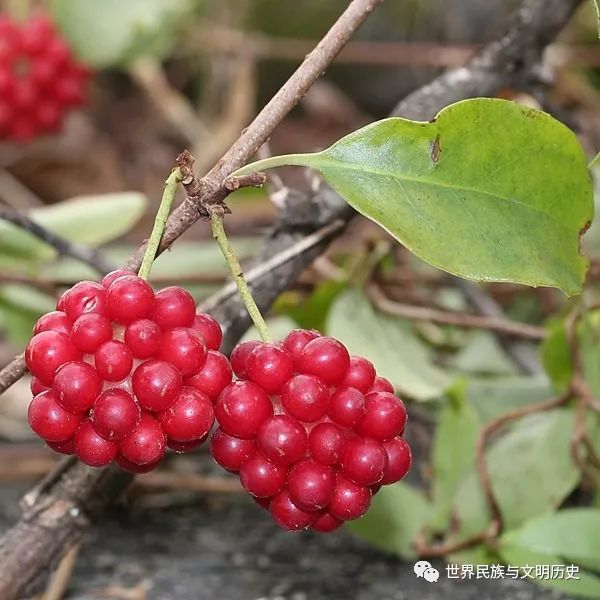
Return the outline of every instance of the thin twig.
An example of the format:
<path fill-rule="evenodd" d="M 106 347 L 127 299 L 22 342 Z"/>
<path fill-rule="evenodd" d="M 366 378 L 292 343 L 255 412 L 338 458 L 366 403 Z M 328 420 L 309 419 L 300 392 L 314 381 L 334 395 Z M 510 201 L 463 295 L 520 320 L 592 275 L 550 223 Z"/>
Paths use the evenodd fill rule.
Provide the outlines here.
<path fill-rule="evenodd" d="M 70 582 L 73 570 L 75 566 L 81 544 L 78 542 L 71 547 L 62 558 L 41 600 L 62 600 Z"/>

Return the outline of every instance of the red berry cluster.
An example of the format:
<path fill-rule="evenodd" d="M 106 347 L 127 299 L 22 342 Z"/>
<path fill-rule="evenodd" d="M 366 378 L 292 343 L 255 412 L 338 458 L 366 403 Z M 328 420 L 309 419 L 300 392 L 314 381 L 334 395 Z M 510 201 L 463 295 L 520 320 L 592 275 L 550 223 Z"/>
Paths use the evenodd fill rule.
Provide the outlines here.
<path fill-rule="evenodd" d="M 57 310 L 39 318 L 25 353 L 26 363 L 33 376 L 31 387 L 34 397 L 29 408 L 29 422 L 33 430 L 57 452 L 73 454 L 90 466 L 103 466 L 115 460 L 121 467 L 134 472 L 148 472 L 159 463 L 167 447 L 182 452 L 195 447 L 206 438 L 214 422 L 213 403 L 233 377 L 228 359 L 217 351 L 223 338 L 220 326 L 211 316 L 201 313 L 197 314 L 194 299 L 185 289 L 170 286 L 156 293 L 146 281 L 129 272 L 120 270 L 109 274 L 99 283 L 88 281 L 78 283 L 64 293 L 57 303 Z"/>
<path fill-rule="evenodd" d="M 279 525 L 290 530 L 310 528 L 324 532 L 334 530 L 345 521 L 358 518 L 367 511 L 373 494 L 383 485 L 398 481 L 408 472 L 411 462 L 410 448 L 402 437 L 407 415 L 404 405 L 394 394 L 391 382 L 377 376 L 372 364 L 362 357 L 350 357 L 345 346 L 336 340 L 308 330 L 294 330 L 278 345 L 254 341 L 241 343 L 231 354 L 231 366 L 240 380 L 227 385 L 215 403 L 215 413 L 219 427 L 211 437 L 211 451 L 216 461 L 229 471 L 238 472 L 242 485 L 263 506 L 268 509 Z"/>
<path fill-rule="evenodd" d="M 83 104 L 85 84 L 89 76 L 88 70 L 74 60 L 70 50 L 49 19 L 44 16 L 35 16 L 23 24 L 12 21 L 8 16 L 0 16 L 0 137 L 24 142 L 41 134 L 57 130 L 66 112 L 71 108 Z"/>

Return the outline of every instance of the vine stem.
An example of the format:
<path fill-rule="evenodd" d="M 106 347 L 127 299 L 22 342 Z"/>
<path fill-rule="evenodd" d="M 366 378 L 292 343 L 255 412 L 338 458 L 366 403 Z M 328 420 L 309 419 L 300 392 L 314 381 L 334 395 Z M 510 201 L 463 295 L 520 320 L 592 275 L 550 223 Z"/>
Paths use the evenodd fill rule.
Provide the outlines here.
<path fill-rule="evenodd" d="M 272 341 L 265 321 L 253 297 L 245 278 L 240 264 L 230 243 L 225 231 L 223 221 L 223 216 L 216 210 L 210 210 L 210 217 L 211 227 L 213 236 L 220 248 L 227 263 L 242 300 L 262 340 L 266 342 Z"/>
<path fill-rule="evenodd" d="M 138 272 L 138 276 L 143 279 L 147 280 L 157 253 L 167 220 L 169 216 L 172 203 L 178 186 L 181 182 L 183 178 L 180 168 L 175 168 L 166 180 L 160 205 L 156 215 L 152 231 L 148 240 L 142 263 Z"/>

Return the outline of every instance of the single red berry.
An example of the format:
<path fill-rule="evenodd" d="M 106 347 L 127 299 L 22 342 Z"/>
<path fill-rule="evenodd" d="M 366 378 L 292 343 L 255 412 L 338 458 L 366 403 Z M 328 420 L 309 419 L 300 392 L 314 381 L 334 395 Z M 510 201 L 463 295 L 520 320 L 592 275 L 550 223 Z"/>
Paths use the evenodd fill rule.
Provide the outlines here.
<path fill-rule="evenodd" d="M 297 362 L 298 370 L 303 373 L 317 376 L 328 385 L 339 385 L 344 378 L 350 366 L 350 358 L 347 350 L 343 344 L 333 338 L 325 337 L 319 337 L 309 342 L 305 347 Z"/>
<path fill-rule="evenodd" d="M 318 515 L 314 512 L 307 512 L 300 509 L 293 503 L 287 491 L 284 489 L 271 500 L 269 510 L 275 521 L 281 528 L 292 531 L 309 528 L 315 521 Z"/>
<path fill-rule="evenodd" d="M 344 522 L 328 513 L 323 513 L 318 517 L 312 525 L 312 529 L 320 532 L 325 533 L 331 532 L 339 528 Z"/>
<path fill-rule="evenodd" d="M 259 449 L 268 459 L 277 464 L 285 466 L 293 464 L 304 458 L 307 447 L 307 434 L 301 423 L 286 415 L 274 415 L 264 421 L 257 433 L 257 444 Z"/>
<path fill-rule="evenodd" d="M 31 380 L 30 385 L 30 389 L 33 397 L 44 391 L 48 390 L 49 388 L 43 385 L 36 377 L 32 377 Z"/>
<path fill-rule="evenodd" d="M 63 311 L 52 311 L 40 317 L 34 326 L 33 333 L 35 335 L 44 331 L 57 331 L 69 335 L 71 331 L 72 322 Z"/>
<path fill-rule="evenodd" d="M 35 16 L 23 24 L 20 33 L 20 49 L 27 54 L 35 56 L 44 52 L 48 44 L 52 39 L 54 35 L 54 30 L 50 21 L 45 16 Z"/>
<path fill-rule="evenodd" d="M 196 389 L 209 397 L 214 402 L 225 388 L 232 382 L 232 370 L 229 362 L 223 354 L 213 350 L 209 350 L 207 354 L 205 363 L 199 371 L 192 376 L 187 378 L 184 383 Z"/>
<path fill-rule="evenodd" d="M 212 403 L 208 397 L 191 387 L 182 387 L 175 401 L 171 407 L 157 416 L 167 437 L 178 442 L 190 442 L 201 438 L 208 434 L 214 422 L 214 413 Z"/>
<path fill-rule="evenodd" d="M 287 351 L 294 361 L 298 361 L 306 345 L 311 341 L 321 336 L 319 332 L 315 330 L 295 329 L 290 331 L 283 342 L 283 348 Z"/>
<path fill-rule="evenodd" d="M 57 400 L 65 409 L 75 413 L 87 411 L 93 404 L 100 393 L 102 386 L 102 382 L 96 371 L 90 364 L 79 361 L 73 361 L 62 365 L 57 371 L 52 386 L 56 394 Z"/>
<path fill-rule="evenodd" d="M 118 454 L 115 460 L 119 467 L 124 470 L 134 474 L 143 474 L 152 471 L 157 468 L 161 461 L 161 459 L 159 459 L 154 462 L 146 464 L 141 465 L 133 462 L 124 457 L 122 454 Z"/>
<path fill-rule="evenodd" d="M 257 346 L 249 355 L 246 361 L 246 368 L 248 379 L 254 382 L 269 394 L 278 394 L 286 381 L 288 381 L 293 374 L 294 368 L 292 358 L 283 350 L 274 344 L 264 343 Z"/>
<path fill-rule="evenodd" d="M 135 428 L 141 416 L 140 409 L 130 394 L 124 390 L 119 388 L 109 388 L 100 395 L 96 401 L 93 407 L 90 418 L 96 431 L 105 438 L 112 441 L 118 441 L 123 439 L 130 435 Z"/>
<path fill-rule="evenodd" d="M 365 416 L 357 428 L 358 433 L 363 436 L 370 437 L 380 440 L 385 440 L 390 439 L 402 433 L 407 419 L 407 414 L 406 409 L 402 401 L 393 394 L 386 392 L 376 392 L 366 395 L 366 411 Z"/>
<path fill-rule="evenodd" d="M 104 380 L 112 382 L 121 381 L 130 374 L 133 364 L 133 358 L 129 349 L 124 343 L 117 340 L 110 340 L 103 343 L 94 354 L 95 367 L 98 373 Z"/>
<path fill-rule="evenodd" d="M 29 423 L 32 429 L 38 436 L 47 441 L 54 442 L 61 442 L 72 438 L 80 425 L 82 417 L 66 410 L 59 404 L 56 393 L 52 390 L 48 390 L 34 397 L 29 407 L 28 414 Z"/>
<path fill-rule="evenodd" d="M 308 511 L 315 511 L 326 507 L 332 499 L 336 484 L 335 474 L 332 469 L 315 461 L 310 459 L 306 459 L 296 464 L 290 471 L 287 481 L 287 488 L 291 499 L 300 509 Z"/>
<path fill-rule="evenodd" d="M 93 353 L 98 349 L 100 345 L 112 338 L 113 332 L 112 326 L 110 320 L 102 315 L 94 313 L 85 313 L 78 318 L 73 324 L 71 335 L 71 341 L 78 350 L 83 353 Z"/>
<path fill-rule="evenodd" d="M 341 387 L 336 390 L 330 399 L 329 410 L 329 415 L 332 421 L 345 427 L 352 428 L 358 425 L 363 419 L 366 412 L 366 400 L 364 395 L 359 391 L 354 388 L 346 387 Z"/>
<path fill-rule="evenodd" d="M 156 360 L 150 360 L 140 365 L 133 371 L 132 384 L 133 391 L 141 407 L 147 410 L 158 412 L 168 409 L 176 399 L 182 386 L 182 379 L 180 373 L 168 362 Z"/>
<path fill-rule="evenodd" d="M 342 471 L 344 476 L 351 481 L 363 486 L 371 486 L 381 481 L 384 475 L 388 461 L 387 454 L 383 446 L 375 440 L 367 438 L 354 437 L 347 441 L 342 459 Z"/>
<path fill-rule="evenodd" d="M 192 441 L 186 442 L 181 442 L 168 438 L 167 439 L 167 447 L 172 450 L 179 454 L 190 452 L 202 444 L 207 438 L 208 434 L 198 439 Z"/>
<path fill-rule="evenodd" d="M 104 276 L 100 283 L 104 287 L 108 289 L 114 281 L 120 277 L 127 276 L 136 275 L 133 272 L 126 269 L 118 269 L 111 272 Z"/>
<path fill-rule="evenodd" d="M 333 517 L 345 521 L 356 519 L 363 515 L 368 510 L 371 500 L 372 492 L 368 487 L 360 486 L 350 481 L 341 475 L 337 475 L 335 491 L 327 509 Z"/>
<path fill-rule="evenodd" d="M 54 442 L 46 441 L 46 443 L 53 451 L 58 453 L 67 455 L 71 455 L 75 454 L 74 437 L 69 439 L 61 442 Z"/>
<path fill-rule="evenodd" d="M 140 420 L 134 431 L 120 443 L 120 453 L 127 460 L 137 465 L 148 465 L 152 463 L 157 463 L 162 457 L 165 451 L 166 441 L 164 433 L 161 427 L 160 422 L 148 413 L 142 413 Z"/>
<path fill-rule="evenodd" d="M 152 357 L 156 353 L 162 337 L 162 331 L 155 322 L 148 319 L 141 319 L 133 322 L 126 327 L 124 335 L 124 342 L 129 348 L 133 356 L 136 358 L 144 359 Z"/>
<path fill-rule="evenodd" d="M 88 281 L 83 281 L 76 284 L 64 293 L 56 307 L 64 311 L 72 322 L 85 313 L 95 313 L 105 315 L 107 314 L 107 293 L 106 289 L 96 282 Z"/>
<path fill-rule="evenodd" d="M 326 414 L 329 400 L 329 393 L 325 384 L 316 377 L 309 375 L 304 375 L 300 374 L 293 377 L 286 382 L 281 391 L 281 401 L 283 406 L 288 413 L 294 417 L 305 422 L 314 422 L 319 420 Z"/>
<path fill-rule="evenodd" d="M 379 376 L 375 378 L 374 383 L 368 391 L 368 393 L 379 392 L 388 392 L 393 394 L 395 392 L 394 387 L 388 379 Z"/>
<path fill-rule="evenodd" d="M 67 362 L 81 359 L 80 355 L 70 340 L 68 336 L 63 333 L 51 331 L 44 331 L 34 336 L 30 341 L 25 352 L 25 358 L 28 369 L 43 385 L 51 386 L 56 371 L 60 366 Z"/>
<path fill-rule="evenodd" d="M 101 467 L 109 464 L 115 459 L 118 453 L 118 445 L 115 443 L 106 439 L 96 432 L 91 422 L 86 420 L 82 424 L 75 436 L 74 443 L 75 453 L 82 462 L 90 466 L 97 467 Z"/>
<path fill-rule="evenodd" d="M 385 485 L 394 483 L 400 480 L 407 474 L 410 469 L 412 461 L 412 457 L 410 447 L 406 441 L 398 436 L 382 443 L 385 449 L 388 457 L 388 462 L 381 484 Z"/>
<path fill-rule="evenodd" d="M 230 360 L 232 368 L 237 377 L 241 379 L 247 379 L 248 377 L 246 367 L 247 359 L 252 351 L 262 343 L 256 339 L 238 344 L 231 353 Z"/>
<path fill-rule="evenodd" d="M 212 316 L 205 313 L 197 313 L 191 327 L 200 333 L 204 340 L 208 349 L 217 351 L 220 347 L 223 335 L 220 325 Z"/>
<path fill-rule="evenodd" d="M 182 288 L 173 286 L 162 289 L 156 295 L 154 309 L 151 317 L 164 331 L 176 327 L 189 327 L 193 324 L 196 314 L 196 307 L 195 302 L 191 294 Z"/>
<path fill-rule="evenodd" d="M 256 445 L 253 440 L 243 439 L 228 435 L 222 429 L 217 428 L 211 437 L 211 453 L 215 461 L 224 468 L 229 471 L 238 472 L 242 464 L 256 449 Z"/>
<path fill-rule="evenodd" d="M 343 380 L 340 385 L 352 387 L 366 394 L 375 382 L 376 372 L 372 363 L 363 357 L 353 356 L 350 359 L 350 366 Z"/>
<path fill-rule="evenodd" d="M 154 307 L 154 293 L 150 285 L 144 280 L 134 275 L 127 275 L 115 279 L 108 289 L 108 309 L 112 318 L 120 324 L 127 325 L 138 319 L 144 319 L 150 315 Z"/>
<path fill-rule="evenodd" d="M 157 358 L 167 361 L 177 368 L 184 377 L 190 376 L 198 372 L 206 360 L 207 350 L 206 346 L 200 337 L 196 335 L 192 329 L 180 327 L 166 331 L 163 335 L 156 354 Z"/>
<path fill-rule="evenodd" d="M 245 460 L 241 466 L 239 473 L 242 486 L 252 495 L 260 498 L 271 497 L 275 495 L 282 490 L 285 484 L 286 474 L 286 468 L 275 464 L 268 460 L 262 453 L 256 451 Z"/>
<path fill-rule="evenodd" d="M 231 383 L 220 395 L 215 404 L 215 415 L 222 429 L 228 434 L 243 438 L 253 438 L 264 421 L 273 414 L 273 407 L 269 396 L 257 385 L 248 381 Z"/>
<path fill-rule="evenodd" d="M 324 422 L 316 425 L 310 432 L 308 440 L 310 454 L 315 460 L 324 465 L 333 466 L 339 463 L 342 457 L 346 442 L 346 438 L 342 429 L 333 423 Z"/>

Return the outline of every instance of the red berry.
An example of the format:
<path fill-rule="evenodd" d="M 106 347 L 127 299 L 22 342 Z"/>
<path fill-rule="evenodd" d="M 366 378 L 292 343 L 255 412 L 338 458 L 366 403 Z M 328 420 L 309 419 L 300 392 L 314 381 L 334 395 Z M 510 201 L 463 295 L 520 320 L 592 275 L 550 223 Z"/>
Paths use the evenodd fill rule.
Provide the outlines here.
<path fill-rule="evenodd" d="M 359 424 L 363 419 L 366 412 L 366 401 L 364 395 L 354 388 L 346 387 L 341 387 L 330 397 L 329 411 L 329 415 L 332 421 L 345 427 L 352 428 Z"/>
<path fill-rule="evenodd" d="M 366 414 L 356 430 L 360 435 L 374 438 L 380 440 L 385 440 L 390 439 L 402 433 L 407 419 L 406 409 L 401 400 L 394 395 L 388 392 L 376 392 L 366 395 Z"/>
<path fill-rule="evenodd" d="M 286 468 L 281 466 L 276 465 L 268 460 L 262 453 L 256 451 L 244 461 L 240 469 L 240 480 L 244 488 L 252 495 L 261 498 L 269 497 L 273 496 L 284 488 L 286 476 Z"/>
<path fill-rule="evenodd" d="M 179 454 L 190 452 L 196 448 L 200 445 L 207 439 L 208 435 L 209 434 L 189 442 L 181 442 L 173 440 L 174 439 L 167 438 L 167 447 L 172 450 Z"/>
<path fill-rule="evenodd" d="M 117 340 L 109 340 L 101 345 L 95 353 L 94 358 L 96 370 L 100 376 L 107 381 L 114 382 L 121 381 L 130 374 L 133 363 L 133 358 L 129 349 L 124 343 Z"/>
<path fill-rule="evenodd" d="M 320 515 L 312 525 L 312 529 L 324 533 L 331 532 L 339 528 L 344 522 L 328 513 L 324 513 Z"/>
<path fill-rule="evenodd" d="M 56 393 L 57 401 L 67 410 L 74 412 L 82 412 L 87 410 L 91 407 L 101 391 L 102 383 L 95 369 L 88 363 L 77 361 L 73 361 L 62 365 L 57 371 L 52 386 Z"/>
<path fill-rule="evenodd" d="M 328 510 L 333 517 L 345 521 L 356 519 L 363 515 L 368 509 L 370 504 L 372 493 L 368 487 L 358 485 L 339 475 L 338 474 L 334 493 L 330 503 L 329 502 Z"/>
<path fill-rule="evenodd" d="M 170 329 L 176 327 L 189 327 L 193 324 L 196 314 L 196 307 L 195 302 L 191 294 L 182 288 L 173 286 L 163 289 L 155 295 L 155 303 L 151 318 L 164 330 Z"/>
<path fill-rule="evenodd" d="M 381 481 L 384 475 L 388 460 L 386 451 L 382 445 L 374 439 L 355 437 L 347 441 L 342 460 L 342 468 L 344 476 L 358 485 L 369 486 L 376 484 Z"/>
<path fill-rule="evenodd" d="M 377 392 L 388 392 L 393 394 L 395 392 L 394 387 L 391 382 L 383 377 L 375 377 L 374 383 L 368 391 L 368 393 Z"/>
<path fill-rule="evenodd" d="M 328 385 L 338 385 L 344 378 L 350 366 L 350 358 L 347 349 L 338 341 L 332 338 L 326 337 L 320 337 L 308 342 L 298 360 L 298 370 L 303 373 L 317 376 Z"/>
<path fill-rule="evenodd" d="M 114 281 L 120 277 L 127 276 L 136 275 L 133 272 L 126 269 L 119 269 L 112 271 L 103 277 L 101 281 L 102 286 L 108 289 Z"/>
<path fill-rule="evenodd" d="M 248 377 L 246 367 L 247 360 L 251 352 L 262 343 L 256 340 L 239 343 L 234 349 L 230 357 L 231 366 L 235 374 L 241 379 L 247 379 Z"/>
<path fill-rule="evenodd" d="M 33 397 L 39 394 L 44 391 L 48 390 L 49 388 L 43 385 L 36 377 L 32 377 L 31 380 L 30 385 L 30 389 Z"/>
<path fill-rule="evenodd" d="M 242 464 L 255 450 L 256 446 L 254 441 L 247 439 L 243 439 L 228 435 L 221 428 L 216 429 L 211 438 L 211 453 L 215 461 L 228 471 L 238 472 Z"/>
<path fill-rule="evenodd" d="M 122 469 L 131 473 L 138 474 L 142 474 L 147 473 L 155 469 L 160 463 L 161 458 L 152 463 L 144 464 L 142 465 L 134 463 L 126 458 L 122 454 L 118 454 L 116 458 L 116 462 Z"/>
<path fill-rule="evenodd" d="M 278 394 L 285 382 L 289 380 L 293 373 L 294 369 L 293 362 L 291 358 L 284 350 L 273 344 L 264 343 L 257 346 L 249 355 L 246 361 L 246 368 L 248 379 L 252 381 L 258 385 L 269 394 Z"/>
<path fill-rule="evenodd" d="M 118 278 L 113 281 L 108 289 L 108 309 L 112 318 L 120 324 L 127 325 L 138 319 L 144 319 L 150 315 L 154 307 L 154 293 L 150 285 L 144 280 L 134 275 L 127 275 Z"/>
<path fill-rule="evenodd" d="M 353 356 L 350 359 L 350 366 L 341 384 L 341 385 L 355 388 L 364 393 L 368 392 L 374 383 L 376 375 L 375 369 L 372 363 L 363 357 Z"/>
<path fill-rule="evenodd" d="M 61 442 L 70 439 L 75 433 L 80 425 L 82 419 L 80 415 L 77 415 L 66 410 L 59 404 L 56 393 L 52 390 L 48 390 L 36 396 L 29 405 L 28 416 L 29 423 L 32 429 L 38 436 L 47 441 L 54 442 Z"/>
<path fill-rule="evenodd" d="M 190 376 L 198 372 L 203 365 L 206 359 L 207 349 L 203 341 L 189 328 L 174 328 L 164 333 L 156 354 L 157 358 L 168 361 L 175 366 L 184 377 Z"/>
<path fill-rule="evenodd" d="M 273 414 L 273 407 L 269 396 L 257 385 L 248 381 L 231 383 L 220 395 L 215 404 L 215 415 L 222 429 L 228 434 L 243 438 L 253 438 L 264 421 Z"/>
<path fill-rule="evenodd" d="M 324 465 L 333 466 L 340 462 L 346 443 L 345 435 L 342 429 L 333 423 L 323 422 L 315 426 L 310 432 L 308 441 L 310 454 L 315 460 Z"/>
<path fill-rule="evenodd" d="M 275 521 L 282 528 L 290 531 L 305 529 L 312 525 L 316 521 L 317 514 L 313 512 L 307 512 L 300 509 L 293 503 L 287 491 L 284 489 L 271 500 L 269 510 Z"/>
<path fill-rule="evenodd" d="M 208 349 L 217 351 L 220 347 L 223 335 L 220 325 L 212 316 L 205 313 L 197 313 L 192 324 L 192 328 L 200 333 L 204 340 Z"/>
<path fill-rule="evenodd" d="M 134 357 L 142 359 L 150 358 L 156 353 L 162 337 L 162 331 L 155 322 L 148 319 L 141 319 L 133 322 L 127 326 L 124 335 L 124 340 Z"/>
<path fill-rule="evenodd" d="M 73 325 L 71 335 L 71 341 L 78 350 L 83 353 L 94 353 L 99 347 L 103 343 L 111 339 L 113 334 L 111 322 L 103 315 L 92 313 L 87 313 L 80 316 Z"/>
<path fill-rule="evenodd" d="M 283 348 L 287 351 L 294 361 L 298 361 L 306 345 L 314 339 L 320 337 L 320 333 L 315 330 L 297 329 L 290 331 L 283 342 Z"/>
<path fill-rule="evenodd" d="M 28 369 L 43 385 L 51 386 L 56 371 L 60 366 L 67 362 L 81 359 L 80 355 L 70 340 L 68 336 L 63 333 L 51 331 L 45 331 L 34 336 L 30 341 L 25 352 L 25 358 Z"/>
<path fill-rule="evenodd" d="M 303 426 L 297 421 L 286 415 L 274 415 L 264 421 L 257 433 L 257 444 L 259 449 L 268 459 L 277 464 L 285 466 L 293 464 L 304 458 L 307 447 L 307 435 Z"/>
<path fill-rule="evenodd" d="M 396 437 L 383 443 L 385 449 L 388 457 L 388 463 L 384 473 L 384 476 L 380 483 L 384 485 L 394 483 L 402 479 L 410 469 L 412 461 L 412 457 L 410 447 L 406 441 L 400 437 Z"/>
<path fill-rule="evenodd" d="M 75 453 L 80 460 L 89 466 L 98 467 L 107 465 L 115 459 L 118 452 L 118 448 L 117 444 L 106 439 L 97 433 L 90 421 L 84 421 L 75 436 L 74 443 Z"/>
<path fill-rule="evenodd" d="M 221 393 L 232 381 L 232 372 L 230 364 L 226 357 L 222 354 L 213 350 L 209 350 L 207 354 L 205 363 L 199 371 L 192 376 L 187 378 L 184 383 L 194 388 L 208 396 L 214 402 Z"/>
<path fill-rule="evenodd" d="M 306 459 L 296 464 L 290 471 L 287 481 L 287 489 L 293 502 L 302 510 L 313 511 L 321 509 L 327 506 L 332 498 L 335 489 L 336 483 L 335 475 L 332 469 L 317 462 L 310 459 Z"/>
<path fill-rule="evenodd" d="M 168 409 L 176 399 L 182 386 L 182 379 L 180 373 L 168 361 L 150 360 L 138 366 L 133 373 L 132 384 L 133 391 L 141 407 L 147 410 L 158 412 Z"/>
<path fill-rule="evenodd" d="M 119 441 L 130 435 L 135 428 L 141 416 L 140 409 L 130 394 L 124 390 L 117 388 L 110 388 L 102 393 L 95 402 L 90 418 L 96 431 L 105 438 L 112 441 Z"/>
<path fill-rule="evenodd" d="M 165 451 L 166 442 L 164 434 L 159 421 L 147 413 L 142 413 L 141 419 L 133 432 L 121 442 L 120 447 L 121 455 L 127 460 L 137 465 L 147 465 L 155 463 L 161 459 Z"/>
<path fill-rule="evenodd" d="M 67 455 L 71 455 L 75 454 L 74 437 L 69 439 L 61 442 L 54 442 L 46 441 L 46 444 L 54 451 L 58 453 Z"/>
<path fill-rule="evenodd" d="M 327 387 L 317 378 L 313 376 L 300 374 L 293 377 L 286 382 L 281 391 L 281 401 L 283 406 L 288 413 L 298 419 L 307 422 L 314 422 L 319 420 L 326 414 L 329 400 L 329 395 Z"/>
<path fill-rule="evenodd" d="M 72 323 L 65 313 L 61 311 L 52 311 L 40 317 L 35 324 L 33 331 L 34 335 L 46 331 L 57 331 L 69 335 L 71 331 L 71 327 Z"/>
<path fill-rule="evenodd" d="M 106 289 L 96 282 L 88 281 L 83 281 L 76 284 L 71 288 L 65 292 L 59 301 L 60 305 L 72 322 L 85 313 L 95 313 L 105 315 L 107 314 L 107 293 Z"/>
<path fill-rule="evenodd" d="M 171 407 L 158 415 L 164 432 L 171 439 L 177 442 L 190 442 L 201 438 L 208 434 L 214 422 L 214 413 L 212 404 L 209 398 L 191 387 L 183 387 L 175 401 Z"/>

